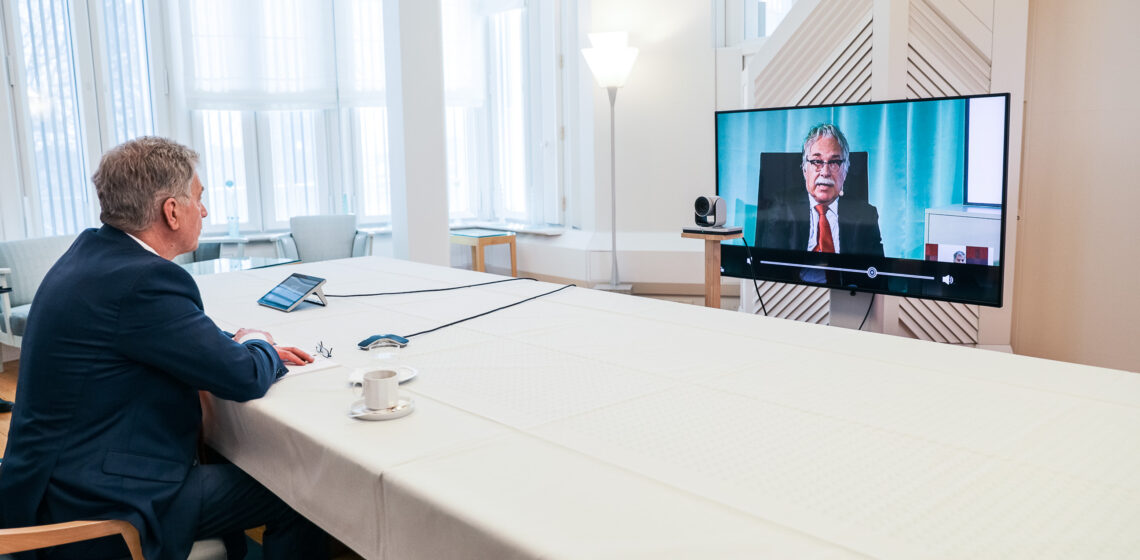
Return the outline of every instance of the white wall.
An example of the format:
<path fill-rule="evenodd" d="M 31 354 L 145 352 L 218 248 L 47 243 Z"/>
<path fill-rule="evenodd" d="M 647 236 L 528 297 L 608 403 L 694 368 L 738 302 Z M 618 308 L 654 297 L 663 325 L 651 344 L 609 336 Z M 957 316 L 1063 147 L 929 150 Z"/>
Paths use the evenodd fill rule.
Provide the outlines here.
<path fill-rule="evenodd" d="M 703 282 L 703 247 L 700 241 L 680 239 L 680 228 L 692 222 L 692 204 L 697 196 L 715 192 L 714 133 L 715 90 L 712 4 L 690 0 L 625 0 L 588 3 L 588 22 L 581 25 L 581 44 L 588 45 L 587 32 L 628 31 L 631 45 L 641 50 L 626 85 L 616 95 L 617 208 L 619 268 L 623 282 L 699 283 Z M 532 255 L 520 246 L 520 260 L 528 264 L 553 245 L 586 251 L 587 255 L 553 271 L 540 271 L 564 277 L 600 281 L 609 279 L 610 185 L 609 102 L 605 91 L 595 85 L 584 63 L 581 78 L 593 100 L 592 122 L 595 140 L 593 175 L 570 187 L 576 199 L 594 203 L 579 222 L 588 236 L 575 235 L 565 240 L 537 240 Z"/>
<path fill-rule="evenodd" d="M 618 204 L 618 223 L 623 231 L 667 231 L 679 234 L 680 227 L 692 221 L 692 201 L 701 194 L 711 194 L 715 191 L 714 140 L 715 85 L 712 13 L 709 3 L 686 0 L 629 0 L 593 3 L 591 31 L 629 30 L 631 44 L 641 50 L 626 86 L 618 91 L 616 112 Z M 609 181 L 608 102 L 604 90 L 595 87 L 596 175 L 599 191 L 605 191 Z M 608 214 L 608 197 L 599 197 L 598 214 Z M 598 221 L 603 229 L 609 226 L 608 216 Z"/>
<path fill-rule="evenodd" d="M 1140 345 L 1136 340 L 1140 301 L 1136 291 L 1140 281 L 1140 219 L 1140 185 L 1134 169 L 1136 133 L 1140 128 L 1140 115 L 1134 104 L 1140 81 L 1135 62 L 1140 58 L 1140 38 L 1134 23 L 1140 20 L 1140 5 L 1130 0 L 1075 2 L 1066 0 L 1036 0 L 1030 4 L 1029 50 L 1018 249 L 1014 297 L 1013 347 L 1018 353 L 1140 372 Z"/>

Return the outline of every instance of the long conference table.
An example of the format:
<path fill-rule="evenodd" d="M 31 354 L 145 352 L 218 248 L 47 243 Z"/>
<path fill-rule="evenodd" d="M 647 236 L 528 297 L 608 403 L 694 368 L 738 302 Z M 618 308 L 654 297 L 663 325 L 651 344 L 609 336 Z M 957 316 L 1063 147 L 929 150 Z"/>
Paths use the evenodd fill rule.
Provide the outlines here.
<path fill-rule="evenodd" d="M 455 291 L 331 300 L 327 307 L 307 306 L 288 314 L 256 305 L 255 300 L 293 271 L 323 277 L 329 294 L 403 291 L 454 286 L 498 279 L 493 275 L 376 257 L 367 257 L 198 277 L 208 314 L 223 328 L 265 327 L 282 343 L 309 349 L 323 342 L 333 357 L 290 372 L 264 398 L 242 404 L 213 400 L 208 438 L 218 450 L 335 537 L 369 559 L 1000 558 L 1140 558 L 1140 374 L 760 317 L 574 287 L 413 339 L 406 348 L 359 351 L 355 343 L 371 334 L 411 334 L 556 289 L 558 284 L 520 281 Z M 416 367 L 418 376 L 400 387 L 415 401 L 415 412 L 401 419 L 372 423 L 347 416 L 356 397 L 347 380 L 355 369 L 396 365 Z"/>

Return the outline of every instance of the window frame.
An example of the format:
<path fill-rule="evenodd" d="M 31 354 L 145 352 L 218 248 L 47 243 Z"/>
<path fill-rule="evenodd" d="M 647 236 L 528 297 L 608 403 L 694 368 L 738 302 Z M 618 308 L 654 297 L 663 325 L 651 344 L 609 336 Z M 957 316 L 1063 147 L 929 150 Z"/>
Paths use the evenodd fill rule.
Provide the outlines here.
<path fill-rule="evenodd" d="M 566 126 L 576 108 L 563 102 L 567 92 L 574 93 L 563 67 L 569 30 L 577 24 L 578 10 L 576 0 L 555 0 L 547 6 L 521 0 L 526 16 L 526 48 L 522 53 L 529 76 L 523 88 L 527 158 L 526 182 L 528 222 L 567 224 L 566 184 L 577 173 L 571 164 L 578 159 L 568 148 Z M 110 63 L 104 22 L 105 0 L 69 0 L 70 38 L 75 70 L 75 82 L 86 185 L 82 227 L 98 226 L 98 201 L 88 179 L 104 152 L 117 144 L 113 110 L 114 96 L 109 93 Z M 32 150 L 27 96 L 19 94 L 27 84 L 19 41 L 17 3 L 5 0 L 0 6 L 0 46 L 9 61 L 9 95 L 0 98 L 0 124 L 10 136 L 10 155 L 0 153 L 0 161 L 9 158 L 17 179 L 0 186 L 0 197 L 18 204 L 6 204 L 0 215 L 0 231 L 5 238 L 21 230 L 24 236 L 41 236 L 45 230 L 35 163 L 24 157 Z M 183 3 L 142 0 L 152 133 L 203 146 L 199 124 L 195 122 L 196 105 L 187 101 L 183 34 L 188 32 Z M 362 226 L 384 226 L 392 223 L 391 204 L 386 205 L 388 214 L 365 215 L 366 186 L 361 179 L 360 148 L 352 114 L 357 107 L 382 107 L 389 113 L 382 126 L 391 127 L 392 119 L 386 93 L 341 95 L 338 90 L 336 107 L 320 107 L 318 101 L 304 110 L 323 110 L 324 129 L 317 147 L 321 152 L 319 212 L 355 211 Z M 243 117 L 243 133 L 258 140 L 253 151 L 246 149 L 248 183 L 246 202 L 250 220 L 241 227 L 241 233 L 260 233 L 287 229 L 287 223 L 274 219 L 272 183 L 263 176 L 263 132 L 254 111 L 251 124 Z M 461 216 L 448 215 L 463 221 L 477 221 L 498 204 L 489 177 L 478 177 L 467 196 L 473 211 Z M 477 141 L 470 149 L 474 157 L 488 162 L 494 155 L 485 141 Z M 386 181 L 389 200 L 393 189 L 390 160 L 385 168 L 387 177 L 373 180 L 382 189 Z M 208 234 L 224 233 L 228 229 L 224 222 L 203 229 Z M 519 225 L 517 219 L 499 218 L 506 226 Z M 483 134 L 490 125 L 485 117 L 478 121 Z M 501 208 L 490 215 L 503 216 Z"/>
<path fill-rule="evenodd" d="M 460 99 L 454 104 L 445 103 L 449 124 L 444 138 L 450 159 L 458 145 L 452 138 L 450 116 L 453 112 L 468 111 L 476 114 L 468 119 L 472 129 L 465 156 L 474 160 L 476 169 L 463 179 L 455 179 L 448 173 L 449 193 L 455 180 L 465 180 L 471 207 L 464 211 L 448 209 L 450 222 L 454 225 L 493 223 L 509 229 L 533 225 L 566 224 L 566 214 L 564 200 L 567 158 L 563 123 L 571 118 L 563 102 L 564 68 L 562 62 L 566 29 L 575 25 L 576 2 L 572 0 L 556 0 L 550 3 L 520 2 L 523 15 L 520 56 L 525 78 L 521 85 L 525 166 L 523 173 L 525 207 L 521 212 L 508 210 L 505 190 L 497 184 L 501 172 L 490 146 L 498 141 L 496 125 L 502 121 L 494 104 L 502 92 L 496 90 L 496 61 L 492 59 L 494 38 L 488 18 L 485 22 L 483 53 L 487 77 L 483 93 L 484 104 L 480 107 L 470 107 Z"/>
<path fill-rule="evenodd" d="M 78 225 L 78 231 L 99 225 L 99 205 L 90 177 L 104 152 L 119 143 L 114 137 L 114 128 L 108 124 L 113 119 L 112 96 L 101 93 L 109 90 L 109 60 L 104 54 L 104 41 L 108 32 L 104 24 L 104 8 L 101 0 L 70 0 L 67 11 L 75 96 L 79 139 L 83 158 L 84 203 L 80 212 L 85 222 Z M 17 179 L 0 187 L 0 198 L 19 201 L 17 210 L 6 209 L 2 214 L 4 238 L 11 238 L 22 229 L 23 237 L 41 237 L 46 232 L 40 188 L 35 167 L 29 158 L 34 153 L 30 103 L 26 95 L 19 93 L 27 89 L 28 77 L 23 61 L 23 48 L 20 43 L 18 4 L 5 1 L 0 4 L 0 36 L 3 55 L 8 62 L 6 70 L 9 86 L 0 120 L 11 141 L 12 167 Z M 168 122 L 165 118 L 166 99 L 160 93 L 160 77 L 164 71 L 155 52 L 161 53 L 160 43 L 153 32 L 162 3 L 151 0 L 139 0 L 143 2 L 147 68 L 151 102 L 151 134 L 166 134 Z"/>

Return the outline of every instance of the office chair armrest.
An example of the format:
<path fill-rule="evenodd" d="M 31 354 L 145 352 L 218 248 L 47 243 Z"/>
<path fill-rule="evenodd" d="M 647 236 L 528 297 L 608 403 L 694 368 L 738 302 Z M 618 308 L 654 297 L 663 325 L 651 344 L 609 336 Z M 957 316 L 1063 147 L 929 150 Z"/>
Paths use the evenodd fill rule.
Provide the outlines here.
<path fill-rule="evenodd" d="M 295 240 L 290 233 L 283 233 L 272 238 L 275 242 L 276 246 L 277 258 L 283 258 L 297 259 L 299 258 Z"/>
<path fill-rule="evenodd" d="M 8 285 L 8 277 L 11 273 L 11 268 L 0 268 L 0 327 L 0 342 L 15 344 L 11 324 L 11 302 L 9 294 L 13 289 Z"/>
<path fill-rule="evenodd" d="M 123 537 L 130 551 L 132 560 L 144 560 L 138 531 L 129 523 L 121 520 L 91 520 L 89 521 L 76 521 L 46 525 L 0 530 L 0 554 L 26 551 L 94 539 L 118 534 Z"/>
<path fill-rule="evenodd" d="M 372 235 L 366 232 L 357 231 L 354 236 L 351 256 L 353 257 L 366 256 L 371 254 Z"/>

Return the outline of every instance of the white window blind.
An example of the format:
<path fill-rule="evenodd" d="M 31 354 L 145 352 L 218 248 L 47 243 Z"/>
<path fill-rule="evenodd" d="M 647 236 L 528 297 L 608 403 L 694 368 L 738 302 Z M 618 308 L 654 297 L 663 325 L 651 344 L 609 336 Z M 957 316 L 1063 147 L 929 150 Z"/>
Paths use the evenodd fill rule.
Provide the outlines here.
<path fill-rule="evenodd" d="M 338 92 L 341 121 L 341 145 L 347 147 L 342 158 L 346 181 L 351 187 L 342 195 L 364 220 L 375 223 L 388 223 L 391 217 L 388 118 L 382 1 L 356 1 L 337 5 L 335 24 L 338 36 L 337 44 Z"/>
<path fill-rule="evenodd" d="M 113 145 L 142 134 L 153 134 L 154 125 L 145 32 L 145 4 L 144 0 L 75 2 L 58 0 L 18 0 L 4 4 L 5 35 L 16 39 L 10 42 L 15 88 L 22 93 L 15 96 L 15 125 L 23 156 L 20 178 L 26 194 L 25 228 L 30 236 L 70 234 L 97 224 L 98 203 L 89 179 L 94 158 Z M 92 51 L 112 53 L 99 63 L 104 72 L 93 74 Z M 90 123 L 104 123 L 110 130 L 104 135 Z M 82 87 L 85 80 L 96 82 L 94 86 Z M 106 103 L 98 97 L 106 91 Z M 90 31 L 81 34 L 77 28 Z"/>
<path fill-rule="evenodd" d="M 512 0 L 442 0 L 442 10 L 449 199 L 451 218 L 526 224 L 560 223 L 558 205 L 550 202 L 559 196 L 556 150 L 555 39 L 554 19 L 541 11 L 554 9 L 553 3 Z"/>
<path fill-rule="evenodd" d="M 102 52 L 106 53 L 107 75 L 105 79 L 109 93 L 111 106 L 111 121 L 113 142 L 117 144 L 136 137 L 153 134 L 155 129 L 151 94 L 146 21 L 146 3 L 140 0 L 103 0 L 101 4 L 103 29 Z"/>
<path fill-rule="evenodd" d="M 247 230 L 285 229 L 291 216 L 341 212 L 355 212 L 362 223 L 381 223 L 390 219 L 382 6 L 381 0 L 253 0 L 238 2 L 215 0 L 184 0 L 186 26 L 183 45 L 188 72 L 186 101 L 209 182 L 210 228 L 236 227 Z"/>
<path fill-rule="evenodd" d="M 17 3 L 18 22 L 22 48 L 23 78 L 26 97 L 25 119 L 35 191 L 38 191 L 38 211 L 43 235 L 58 235 L 76 232 L 90 224 L 86 153 L 83 138 L 85 133 L 81 119 L 76 75 L 69 3 L 25 0 Z"/>

